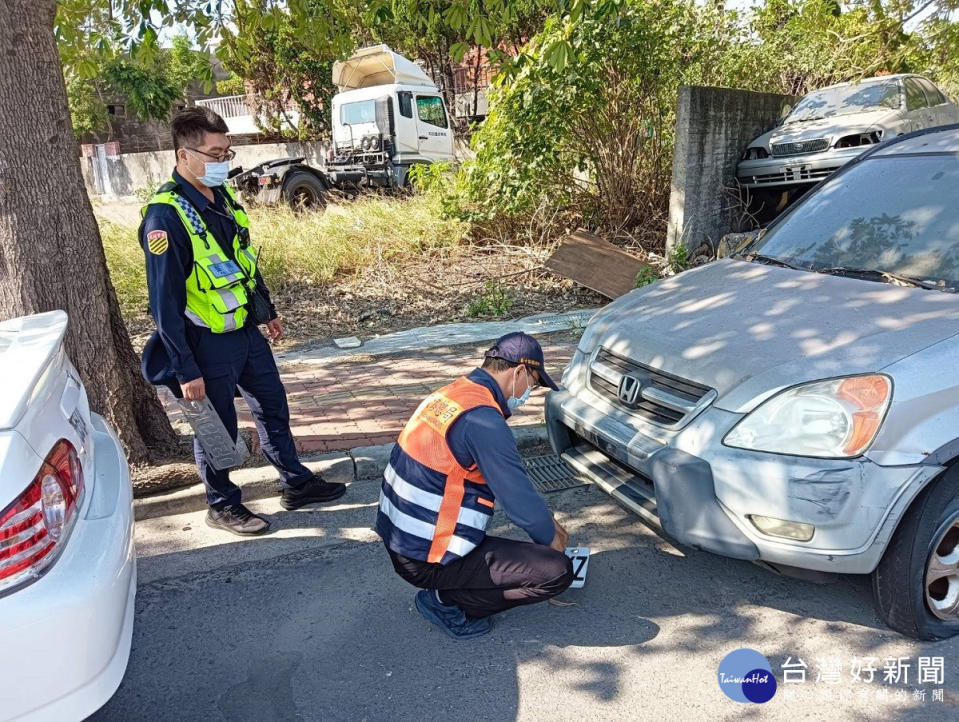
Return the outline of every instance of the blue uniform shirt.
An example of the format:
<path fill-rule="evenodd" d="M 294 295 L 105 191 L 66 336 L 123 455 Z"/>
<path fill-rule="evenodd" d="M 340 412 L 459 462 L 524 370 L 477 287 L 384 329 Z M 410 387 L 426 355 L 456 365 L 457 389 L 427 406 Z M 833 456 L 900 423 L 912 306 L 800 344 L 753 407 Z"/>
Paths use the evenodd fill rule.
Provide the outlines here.
<path fill-rule="evenodd" d="M 186 328 L 190 322 L 185 318 L 186 300 L 186 279 L 191 273 L 194 261 L 190 237 L 175 208 L 167 204 L 156 204 L 149 207 L 139 229 L 139 240 L 145 254 L 150 311 L 156 324 L 159 337 L 169 357 L 170 367 L 180 384 L 202 376 L 187 340 Z M 173 179 L 178 185 L 178 191 L 198 212 L 226 256 L 234 261 L 233 241 L 237 227 L 226 204 L 225 193 L 221 188 L 214 188 L 215 201 L 211 202 L 191 184 L 174 170 Z M 146 242 L 147 235 L 154 231 L 165 231 L 168 244 L 152 244 L 153 249 L 164 249 L 156 254 Z M 265 290 L 260 274 L 257 270 L 257 279 Z"/>
<path fill-rule="evenodd" d="M 477 465 L 492 492 L 512 522 L 524 530 L 534 542 L 547 545 L 552 542 L 555 532 L 554 522 L 545 502 L 534 487 L 525 470 L 513 435 L 505 420 L 511 415 L 502 391 L 491 375 L 478 367 L 466 378 L 489 389 L 492 393 L 503 414 L 490 407 L 478 407 L 465 412 L 453 423 L 447 434 L 447 442 L 457 461 L 465 468 Z"/>

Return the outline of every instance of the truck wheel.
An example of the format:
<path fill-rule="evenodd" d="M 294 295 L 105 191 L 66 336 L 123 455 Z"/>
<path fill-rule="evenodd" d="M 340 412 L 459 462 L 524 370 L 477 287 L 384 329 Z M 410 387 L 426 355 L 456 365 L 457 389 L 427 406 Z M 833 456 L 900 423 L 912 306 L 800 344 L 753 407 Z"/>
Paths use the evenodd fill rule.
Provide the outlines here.
<path fill-rule="evenodd" d="M 879 613 L 890 627 L 906 635 L 924 640 L 944 639 L 959 634 L 959 466 L 953 466 L 921 492 L 904 516 L 873 576 L 873 592 Z"/>
<path fill-rule="evenodd" d="M 304 171 L 295 171 L 286 178 L 283 188 L 284 197 L 294 210 L 301 210 L 309 208 L 323 208 L 326 204 L 326 189 L 321 180 L 311 173 Z"/>

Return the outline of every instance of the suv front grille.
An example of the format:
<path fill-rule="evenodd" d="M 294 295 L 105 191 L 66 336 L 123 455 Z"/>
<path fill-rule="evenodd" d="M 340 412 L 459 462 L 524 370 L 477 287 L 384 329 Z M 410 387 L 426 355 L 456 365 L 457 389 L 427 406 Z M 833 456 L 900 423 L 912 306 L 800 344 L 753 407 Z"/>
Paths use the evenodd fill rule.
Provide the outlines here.
<path fill-rule="evenodd" d="M 827 139 L 815 139 L 813 140 L 772 144 L 771 147 L 772 155 L 777 157 L 819 152 L 827 149 L 829 144 Z"/>
<path fill-rule="evenodd" d="M 589 384 L 594 391 L 614 404 L 657 424 L 668 427 L 678 427 L 688 421 L 717 395 L 708 387 L 652 368 L 617 355 L 602 347 L 590 367 Z"/>

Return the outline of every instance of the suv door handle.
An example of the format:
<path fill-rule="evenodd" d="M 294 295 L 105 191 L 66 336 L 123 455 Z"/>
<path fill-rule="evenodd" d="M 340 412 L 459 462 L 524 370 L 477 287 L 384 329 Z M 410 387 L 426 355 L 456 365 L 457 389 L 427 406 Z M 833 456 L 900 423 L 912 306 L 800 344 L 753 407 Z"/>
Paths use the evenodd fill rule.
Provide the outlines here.
<path fill-rule="evenodd" d="M 418 136 L 418 139 L 423 140 L 427 140 L 428 138 L 428 136 L 424 136 L 420 135 L 422 136 Z"/>

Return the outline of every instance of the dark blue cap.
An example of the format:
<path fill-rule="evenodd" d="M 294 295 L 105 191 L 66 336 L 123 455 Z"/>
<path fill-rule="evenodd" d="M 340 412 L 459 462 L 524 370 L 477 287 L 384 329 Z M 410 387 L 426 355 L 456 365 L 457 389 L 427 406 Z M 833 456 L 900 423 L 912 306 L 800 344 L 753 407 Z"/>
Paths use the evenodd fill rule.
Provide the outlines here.
<path fill-rule="evenodd" d="M 545 370 L 545 362 L 542 348 L 537 340 L 530 335 L 520 332 L 516 332 L 505 335 L 497 340 L 496 344 L 486 352 L 485 356 L 491 358 L 497 358 L 518 364 L 522 364 L 536 371 L 542 386 L 546 386 L 554 390 L 558 390 L 558 386 L 554 383 Z"/>

